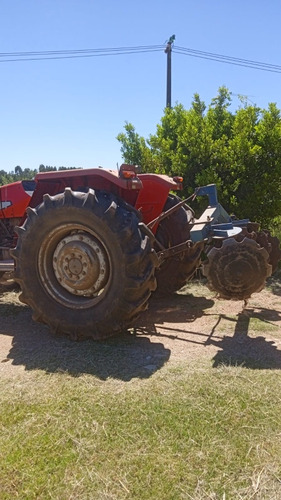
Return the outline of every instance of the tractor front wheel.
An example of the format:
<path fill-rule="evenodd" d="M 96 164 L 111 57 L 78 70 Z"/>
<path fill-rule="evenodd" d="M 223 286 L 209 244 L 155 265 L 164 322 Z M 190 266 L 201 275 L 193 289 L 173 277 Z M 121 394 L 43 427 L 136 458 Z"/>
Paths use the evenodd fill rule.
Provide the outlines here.
<path fill-rule="evenodd" d="M 43 203 L 36 208 L 27 210 L 27 219 L 22 227 L 18 228 L 18 242 L 13 254 L 16 263 L 15 280 L 20 284 L 22 291 L 21 300 L 33 308 L 33 319 L 45 323 L 55 332 L 68 334 L 72 338 L 90 337 L 100 339 L 114 335 L 132 325 L 140 312 L 146 308 L 151 293 L 155 288 L 154 270 L 156 261 L 156 256 L 149 239 L 141 230 L 137 213 L 134 209 L 109 193 L 90 190 L 86 193 L 74 192 L 67 188 L 65 192 L 54 196 L 45 195 Z"/>

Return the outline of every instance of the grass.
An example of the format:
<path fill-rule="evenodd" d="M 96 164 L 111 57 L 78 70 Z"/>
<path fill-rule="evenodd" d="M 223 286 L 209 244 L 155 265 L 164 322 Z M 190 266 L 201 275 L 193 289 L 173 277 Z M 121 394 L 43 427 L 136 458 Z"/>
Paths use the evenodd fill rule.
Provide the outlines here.
<path fill-rule="evenodd" d="M 280 296 L 281 294 L 281 263 L 279 263 L 279 267 L 278 268 L 272 277 L 269 278 L 268 283 L 269 288 L 276 294 Z"/>
<path fill-rule="evenodd" d="M 15 316 L 22 312 L 23 308 L 25 307 L 19 300 L 18 295 L 19 297 L 19 292 L 13 290 L 5 293 L 5 302 L 0 302 L 0 317 L 4 317 Z"/>
<path fill-rule="evenodd" d="M 272 311 L 265 309 L 263 317 L 261 313 L 248 317 L 226 314 L 218 325 L 219 331 L 225 333 L 225 339 L 219 345 L 215 358 L 176 360 L 168 363 L 168 353 L 157 344 L 150 344 L 145 337 L 124 336 L 121 340 L 112 339 L 104 343 L 85 342 L 76 344 L 61 338 L 50 339 L 44 327 L 35 326 L 24 337 L 15 331 L 12 348 L 6 361 L 26 367 L 25 373 L 11 364 L 0 380 L 0 500 L 131 500 L 281 500 L 281 364 L 279 352 L 270 342 L 264 342 L 261 334 L 265 329 L 278 336 L 280 328 L 271 319 Z M 6 317 L 6 325 L 11 324 L 9 316 L 17 314 L 14 322 L 20 322 L 22 309 L 12 295 L 5 304 L 0 304 L 0 313 Z M 193 292 L 210 300 L 213 295 L 194 284 Z M 279 279 L 275 279 L 272 298 L 280 304 Z M 147 372 L 143 368 L 152 362 L 150 357 L 159 361 L 158 369 Z M 235 350 L 243 340 L 245 349 L 241 362 Z M 195 310 L 197 302 L 189 298 L 191 311 Z M 234 335 L 236 342 L 230 348 L 229 341 Z M 33 329 L 43 329 L 39 338 Z M 250 337 L 241 335 L 249 329 Z M 178 298 L 177 303 L 182 307 L 183 302 Z"/>
<path fill-rule="evenodd" d="M 203 499 L 242 498 L 279 499 L 281 495 L 281 434 L 280 373 L 223 366 L 215 370 L 206 362 L 204 366 L 182 366 L 181 371 L 166 367 L 149 379 L 127 383 L 110 379 L 103 383 L 89 375 L 74 378 L 65 373 L 46 374 L 39 371 L 34 371 L 28 380 L 0 381 L 1 391 L 0 419 L 1 425 L 0 452 L 1 460 L 0 499 L 43 499 Z"/>

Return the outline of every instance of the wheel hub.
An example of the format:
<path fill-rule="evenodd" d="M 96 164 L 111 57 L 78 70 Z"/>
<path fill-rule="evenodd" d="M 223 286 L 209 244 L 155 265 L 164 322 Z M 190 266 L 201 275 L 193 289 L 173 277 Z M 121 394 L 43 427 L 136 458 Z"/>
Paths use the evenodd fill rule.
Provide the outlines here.
<path fill-rule="evenodd" d="M 85 296 L 91 296 L 99 293 L 104 287 L 108 278 L 108 261 L 106 253 L 100 242 L 93 237 L 95 236 L 78 233 L 76 233 L 65 237 L 59 242 L 55 249 L 53 256 L 53 267 L 56 278 L 65 289 L 74 294 Z"/>

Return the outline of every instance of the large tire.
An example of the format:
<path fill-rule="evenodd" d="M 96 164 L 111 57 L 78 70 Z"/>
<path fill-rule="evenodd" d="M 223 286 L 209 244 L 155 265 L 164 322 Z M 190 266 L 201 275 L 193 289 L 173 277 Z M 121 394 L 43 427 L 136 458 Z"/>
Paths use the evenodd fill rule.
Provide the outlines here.
<path fill-rule="evenodd" d="M 32 308 L 34 320 L 45 323 L 56 333 L 64 333 L 75 339 L 86 337 L 101 339 L 114 335 L 131 326 L 141 311 L 145 310 L 151 293 L 155 288 L 154 270 L 157 258 L 148 237 L 142 233 L 138 215 L 134 209 L 110 194 L 89 189 L 88 193 L 72 192 L 70 188 L 66 188 L 65 192 L 52 197 L 45 194 L 43 203 L 36 208 L 27 210 L 27 218 L 23 226 L 17 230 L 18 236 L 17 248 L 12 252 L 16 264 L 15 279 L 22 288 L 21 300 Z"/>
<path fill-rule="evenodd" d="M 190 241 L 190 246 L 183 252 L 164 261 L 162 265 L 156 270 L 157 288 L 157 292 L 164 294 L 171 294 L 182 288 L 193 276 L 196 270 L 200 265 L 200 258 L 204 245 L 203 241 L 193 245 Z M 165 248 L 173 247 L 190 239 L 190 234 L 191 222 L 193 215 L 189 208 L 183 205 L 175 212 L 161 221 L 156 233 L 156 240 Z M 164 207 L 164 212 L 173 207 L 182 200 L 176 196 L 170 194 Z M 158 247 L 156 242 L 155 248 Z"/>

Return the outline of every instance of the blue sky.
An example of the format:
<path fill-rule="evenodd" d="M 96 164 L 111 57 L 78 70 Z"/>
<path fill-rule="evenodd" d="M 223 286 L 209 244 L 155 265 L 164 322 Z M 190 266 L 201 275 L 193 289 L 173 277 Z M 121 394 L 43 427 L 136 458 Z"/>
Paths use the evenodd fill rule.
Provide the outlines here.
<path fill-rule="evenodd" d="M 151 53 L 72 59 L 0 63 L 0 109 L 1 117 L 0 168 L 10 172 L 16 166 L 36 168 L 40 165 L 92 167 L 99 165 L 114 169 L 121 160 L 120 146 L 115 136 L 121 132 L 126 121 L 132 122 L 139 134 L 145 137 L 154 132 L 162 116 L 166 100 L 166 55 L 160 51 Z M 281 4 L 279 0 L 175 0 L 171 2 L 156 0 L 131 1 L 125 0 L 0 0 L 0 53 L 57 50 L 90 49 L 164 44 L 172 34 L 176 35 L 175 45 L 198 50 L 280 65 L 280 30 Z M 226 85 L 233 94 L 234 106 L 240 105 L 236 94 L 243 94 L 260 107 L 267 107 L 269 102 L 275 102 L 281 110 L 281 74 L 255 70 L 172 53 L 172 104 L 180 102 L 188 109 L 196 91 L 208 106 L 221 85 Z"/>

